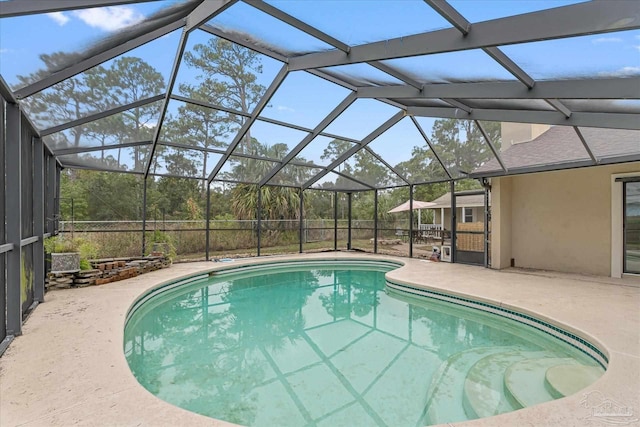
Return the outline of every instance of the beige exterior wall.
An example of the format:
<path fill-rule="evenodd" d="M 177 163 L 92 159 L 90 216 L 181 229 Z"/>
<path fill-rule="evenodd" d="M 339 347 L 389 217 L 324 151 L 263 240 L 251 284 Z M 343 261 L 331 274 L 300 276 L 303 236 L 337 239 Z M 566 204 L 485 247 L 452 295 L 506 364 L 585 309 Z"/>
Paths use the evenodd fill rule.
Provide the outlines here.
<path fill-rule="evenodd" d="M 512 177 L 505 177 L 503 178 L 493 179 L 491 183 L 492 186 L 491 191 L 492 202 L 491 213 L 491 243 L 490 247 L 491 253 L 491 264 L 493 269 L 501 269 L 510 267 L 510 262 L 512 250 L 511 223 L 511 187 Z"/>
<path fill-rule="evenodd" d="M 635 163 L 496 178 L 492 180 L 492 267 L 499 269 L 509 266 L 512 257 L 515 261 L 515 266 L 520 267 L 607 276 L 611 274 L 612 233 L 611 174 L 640 171 L 640 162 Z"/>

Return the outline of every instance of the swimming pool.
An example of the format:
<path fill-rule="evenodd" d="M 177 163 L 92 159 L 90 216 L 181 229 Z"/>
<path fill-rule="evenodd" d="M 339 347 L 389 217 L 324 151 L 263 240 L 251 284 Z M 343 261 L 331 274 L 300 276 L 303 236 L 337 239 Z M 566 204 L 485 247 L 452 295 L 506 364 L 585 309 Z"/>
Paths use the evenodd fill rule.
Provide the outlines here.
<path fill-rule="evenodd" d="M 124 346 L 127 360 L 138 381 L 159 398 L 194 412 L 244 425 L 297 426 L 313 425 L 412 426 L 459 421 L 493 415 L 553 399 L 592 382 L 605 371 L 595 359 L 574 346 L 550 336 L 539 323 L 532 326 L 464 306 L 465 301 L 447 302 L 410 295 L 416 290 L 391 283 L 386 287 L 384 274 L 399 264 L 343 260 L 256 265 L 187 279 L 146 294 L 132 307 L 127 321 Z"/>

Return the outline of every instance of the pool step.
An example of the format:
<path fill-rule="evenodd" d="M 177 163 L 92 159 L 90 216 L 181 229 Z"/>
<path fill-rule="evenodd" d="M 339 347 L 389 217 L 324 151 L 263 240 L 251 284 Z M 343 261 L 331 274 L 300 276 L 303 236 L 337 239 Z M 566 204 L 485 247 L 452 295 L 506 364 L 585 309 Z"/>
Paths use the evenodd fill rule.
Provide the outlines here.
<path fill-rule="evenodd" d="M 516 350 L 516 347 L 483 347 L 463 351 L 455 354 L 442 363 L 438 370 L 434 373 L 432 381 L 427 394 L 425 415 L 422 424 L 428 425 L 462 421 L 468 420 L 462 401 L 463 390 L 467 374 L 473 365 L 483 358 L 498 353 L 503 353 Z"/>
<path fill-rule="evenodd" d="M 570 366 L 577 365 L 578 362 L 570 358 L 533 358 L 519 361 L 512 364 L 508 367 L 504 374 L 504 388 L 507 398 L 515 402 L 522 407 L 526 407 L 553 400 L 556 398 L 547 388 L 544 379 L 546 374 L 549 369 L 557 366 Z"/>
<path fill-rule="evenodd" d="M 601 377 L 604 371 L 600 366 L 588 366 L 577 364 L 565 364 L 552 367 L 547 370 L 545 374 L 545 386 L 550 394 L 555 398 L 559 398 L 573 394 L 585 388 Z"/>
<path fill-rule="evenodd" d="M 507 369 L 515 363 L 528 359 L 535 359 L 550 357 L 549 353 L 542 351 L 538 352 L 526 351 L 510 351 L 489 355 L 481 359 L 472 366 L 468 373 L 464 384 L 463 403 L 466 414 L 471 419 L 487 417 L 522 408 L 523 406 L 506 394 L 504 390 L 504 375 Z M 543 384 L 542 377 L 538 381 Z"/>

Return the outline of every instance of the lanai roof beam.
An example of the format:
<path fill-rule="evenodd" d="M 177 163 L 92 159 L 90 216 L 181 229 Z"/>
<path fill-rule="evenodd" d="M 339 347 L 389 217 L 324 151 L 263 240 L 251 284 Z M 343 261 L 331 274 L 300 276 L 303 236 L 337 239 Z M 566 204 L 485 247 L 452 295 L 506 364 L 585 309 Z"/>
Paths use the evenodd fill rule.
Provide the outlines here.
<path fill-rule="evenodd" d="M 423 0 L 456 28 L 465 36 L 468 34 L 471 28 L 471 23 L 467 20 L 453 7 L 445 0 Z"/>
<path fill-rule="evenodd" d="M 598 1 L 583 3 L 491 20 L 473 24 L 473 30 L 465 37 L 459 37 L 459 30 L 455 28 L 440 30 L 355 46 L 347 53 L 340 51 L 331 51 L 304 55 L 290 59 L 290 71 L 327 67 L 372 61 L 448 52 L 553 39 L 636 29 L 640 28 L 640 20 L 628 18 L 637 16 L 637 4 L 633 1 L 616 3 L 616 7 L 611 7 L 610 2 Z"/>
<path fill-rule="evenodd" d="M 469 113 L 460 114 L 460 110 L 452 108 L 430 107 L 408 107 L 407 114 L 411 115 L 429 117 L 511 122 L 573 126 L 596 127 L 618 129 L 640 130 L 640 122 L 637 114 L 627 113 L 577 112 L 573 112 L 568 119 L 564 114 L 554 111 L 520 110 L 492 109 L 475 109 Z"/>
<path fill-rule="evenodd" d="M 40 131 L 40 136 L 45 136 L 68 129 L 73 127 L 82 125 L 92 121 L 98 120 L 134 108 L 143 106 L 164 99 L 165 94 L 160 94 L 149 98 L 143 99 L 127 104 L 93 114 L 62 124 Z"/>
<path fill-rule="evenodd" d="M 405 111 L 399 111 L 393 116 L 373 131 L 362 140 L 359 145 L 353 147 L 341 155 L 328 166 L 326 171 L 318 174 L 313 178 L 307 181 L 302 187 L 303 189 L 307 189 L 316 182 L 321 179 L 331 170 L 332 170 L 361 149 L 367 145 L 402 119 L 406 115 Z"/>
<path fill-rule="evenodd" d="M 150 2 L 156 0 L 67 0 L 45 1 L 38 1 L 10 0 L 2 2 L 0 9 L 0 18 L 4 18 L 16 16 L 20 16 L 70 10 L 92 8 L 122 5 L 134 3 Z"/>
<path fill-rule="evenodd" d="M 62 70 L 54 73 L 45 78 L 15 91 L 15 95 L 19 99 L 25 98 L 50 87 L 64 80 L 74 76 L 107 61 L 174 31 L 184 26 L 184 19 L 179 20 L 147 33 L 100 53 L 90 57 Z"/>
<path fill-rule="evenodd" d="M 304 139 L 285 156 L 281 162 L 281 164 L 275 167 L 260 181 L 260 185 L 264 185 L 276 175 L 281 170 L 285 167 L 287 163 L 294 158 L 316 137 L 338 117 L 343 112 L 356 100 L 356 95 L 352 92 L 337 106 L 316 126 L 312 132 L 307 135 Z"/>
<path fill-rule="evenodd" d="M 401 86 L 357 87 L 357 94 L 359 98 L 389 98 L 399 100 L 403 98 L 440 98 L 463 99 L 485 99 L 489 98 L 500 99 L 640 99 L 640 77 L 629 77 L 625 78 L 605 78 L 550 81 L 537 81 L 534 87 L 529 89 L 519 82 L 481 82 L 434 84 L 425 84 L 421 91 L 409 86 Z"/>

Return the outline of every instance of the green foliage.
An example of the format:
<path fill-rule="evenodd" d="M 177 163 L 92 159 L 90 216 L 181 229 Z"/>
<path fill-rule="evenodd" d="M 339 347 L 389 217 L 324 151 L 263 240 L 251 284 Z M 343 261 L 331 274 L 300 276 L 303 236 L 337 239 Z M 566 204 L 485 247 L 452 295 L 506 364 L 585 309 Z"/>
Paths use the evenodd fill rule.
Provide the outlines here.
<path fill-rule="evenodd" d="M 154 159 L 149 159 L 150 144 L 141 144 L 125 148 L 70 155 L 70 163 L 83 163 L 124 172 L 143 171 L 149 165 L 151 176 L 146 180 L 147 220 L 202 220 L 205 214 L 207 182 L 186 177 L 206 178 L 220 157 L 210 150 L 226 150 L 237 131 L 246 120 L 243 116 L 187 103 L 179 103 L 177 109 L 170 109 L 163 123 Z M 73 121 L 100 111 L 148 98 L 163 92 L 166 86 L 162 74 L 139 58 L 124 56 L 105 66 L 98 66 L 23 100 L 26 110 L 45 128 Z M 266 90 L 259 82 L 262 66 L 260 54 L 222 39 L 213 38 L 206 43 L 197 44 L 183 56 L 185 64 L 196 77 L 192 84 L 179 84 L 180 95 L 251 114 Z M 61 178 L 60 205 L 62 220 L 142 220 L 144 181 L 139 175 L 64 169 Z M 49 135 L 53 149 L 85 147 L 89 138 L 92 146 L 152 141 L 157 121 L 157 103 L 151 103 Z M 430 140 L 448 171 L 458 179 L 493 157 L 476 123 L 467 120 L 441 119 L 435 121 L 430 133 Z M 298 219 L 300 215 L 299 189 L 277 185 L 299 186 L 313 177 L 312 172 L 318 166 L 297 155 L 294 165 L 287 165 L 269 180 L 270 185 L 261 187 L 262 220 Z M 235 149 L 228 165 L 219 172 L 219 177 L 230 181 L 257 183 L 270 174 L 289 151 L 289 145 L 278 142 L 268 145 L 259 141 L 248 131 Z M 377 187 L 398 185 L 398 176 L 368 150 L 361 150 L 335 168 L 340 174 L 334 183 L 322 180 L 326 189 L 365 188 L 357 181 Z M 257 215 L 258 185 L 213 183 L 210 194 L 211 218 L 234 220 L 255 220 Z M 398 140 L 398 149 L 411 151 L 410 159 L 391 165 L 411 183 L 447 179 L 447 174 L 428 145 L 421 141 L 412 148 Z M 117 233 L 95 233 L 90 237 L 101 245 L 100 256 L 140 255 L 141 236 L 132 224 L 128 232 Z M 182 253 L 201 250 L 204 244 L 204 232 L 189 229 L 189 223 L 167 233 L 157 232 L 148 235 L 147 242 L 167 243 Z M 333 191 L 305 191 L 303 218 L 333 219 L 335 206 Z M 378 219 L 390 222 L 389 228 L 395 228 L 393 222 L 408 221 L 408 215 L 386 213 L 392 208 L 408 199 L 408 188 L 378 190 Z M 213 232 L 212 246 L 241 249 L 255 247 L 256 230 L 248 229 L 243 231 L 227 230 Z M 40 56 L 45 68 L 30 75 L 19 77 L 21 86 L 37 81 L 75 61 L 74 55 L 59 52 Z M 373 220 L 374 192 L 353 193 L 353 220 Z M 262 244 L 267 246 L 297 240 L 297 230 L 271 228 L 263 222 Z M 431 201 L 450 191 L 449 182 L 414 186 L 414 199 Z M 334 138 L 319 156 L 328 165 L 356 145 L 351 142 Z M 56 251 L 79 250 L 84 259 L 98 256 L 97 247 L 77 242 L 59 242 Z M 481 123 L 495 146 L 500 147 L 500 123 Z M 456 182 L 456 191 L 480 188 L 476 180 Z M 341 192 L 338 203 L 338 219 L 346 219 L 346 195 Z M 429 221 L 429 210 L 424 210 L 422 220 Z M 229 222 L 228 228 L 237 227 L 237 223 Z M 157 173 L 171 176 L 153 177 Z"/>
<path fill-rule="evenodd" d="M 77 243 L 81 261 L 86 260 L 97 259 L 99 251 L 99 247 L 96 243 L 91 240 L 83 238 L 76 238 Z"/>
<path fill-rule="evenodd" d="M 276 220 L 283 219 L 296 219 L 300 217 L 300 199 L 299 190 L 294 188 L 286 187 L 263 186 L 261 189 L 261 201 L 262 219 Z M 258 203 L 258 185 L 238 184 L 232 191 L 231 204 L 231 208 L 237 219 L 256 219 Z M 307 201 L 304 207 L 307 208 Z"/>
<path fill-rule="evenodd" d="M 68 221 L 72 219 L 77 221 L 88 220 L 122 220 L 137 219 L 141 217 L 142 199 L 142 180 L 135 175 L 81 170 L 74 170 L 64 169 L 61 178 L 61 196 L 60 207 L 62 219 Z"/>
<path fill-rule="evenodd" d="M 109 67 L 98 66 L 53 86 L 50 90 L 44 91 L 27 98 L 24 105 L 38 122 L 50 125 L 65 123 L 120 105 L 126 104 L 149 98 L 162 92 L 165 86 L 163 76 L 151 66 L 139 58 L 131 57 L 122 57 L 112 63 Z M 121 142 L 149 140 L 153 130 L 151 125 L 157 118 L 157 107 L 152 104 L 147 104 L 100 120 L 73 127 L 66 132 L 53 134 L 55 148 L 79 147 L 86 136 L 102 145 L 106 145 Z M 43 54 L 40 58 L 46 67 L 26 76 L 18 76 L 20 86 L 27 85 L 76 62 L 76 57 L 72 54 L 57 52 L 49 55 Z M 103 152 L 98 159 L 90 154 L 78 155 L 79 158 L 108 165 L 117 169 L 127 168 L 125 159 L 106 156 Z M 140 170 L 150 147 L 140 145 L 133 148 L 133 169 Z"/>
<path fill-rule="evenodd" d="M 154 204 L 171 219 L 187 219 L 193 216 L 193 211 L 190 212 L 187 208 L 187 201 L 190 199 L 195 200 L 201 198 L 198 182 L 192 179 L 181 178 L 161 177 L 158 181 L 154 189 L 148 192 L 148 199 Z"/>
<path fill-rule="evenodd" d="M 65 234 L 59 234 L 59 235 L 48 237 L 43 241 L 45 252 L 49 254 L 54 253 L 77 252 L 80 254 L 80 265 L 81 269 L 92 269 L 89 260 L 98 258 L 100 248 L 96 241 L 86 238 L 78 237 L 72 238 Z"/>
<path fill-rule="evenodd" d="M 196 80 L 201 82 L 201 88 L 210 88 L 209 94 L 224 94 L 221 105 L 244 112 L 251 112 L 264 93 L 265 87 L 257 83 L 257 74 L 262 74 L 262 66 L 259 54 L 254 51 L 220 38 L 212 38 L 205 44 L 196 44 L 191 51 L 185 53 L 184 60 L 187 65 L 196 69 L 198 73 Z"/>
<path fill-rule="evenodd" d="M 152 243 L 169 243 L 173 242 L 171 236 L 167 233 L 159 230 L 155 230 L 152 232 L 147 232 L 146 235 L 146 240 Z"/>
<path fill-rule="evenodd" d="M 78 252 L 80 244 L 79 240 L 71 238 L 65 235 L 57 235 L 46 238 L 43 243 L 44 245 L 45 252 L 49 254 L 55 253 Z"/>
<path fill-rule="evenodd" d="M 169 259 L 174 260 L 177 254 L 175 243 L 173 238 L 168 233 L 158 230 L 154 230 L 153 232 L 149 232 L 145 233 L 145 239 L 152 248 L 154 243 L 162 246 L 166 248 L 165 254 Z"/>
<path fill-rule="evenodd" d="M 92 269 L 92 267 L 90 263 L 87 259 L 81 259 L 80 262 L 80 269 L 83 270 L 88 270 Z"/>
<path fill-rule="evenodd" d="M 142 234 L 138 231 L 126 231 L 115 233 L 111 232 L 99 233 L 92 233 L 91 236 L 96 242 L 99 242 L 100 247 L 99 258 L 121 257 L 126 257 L 141 256 Z"/>

